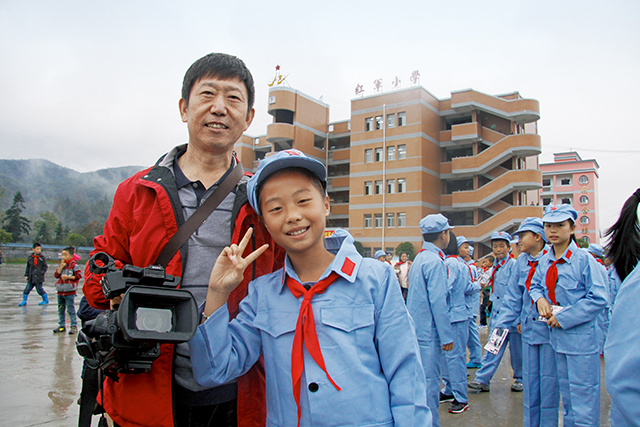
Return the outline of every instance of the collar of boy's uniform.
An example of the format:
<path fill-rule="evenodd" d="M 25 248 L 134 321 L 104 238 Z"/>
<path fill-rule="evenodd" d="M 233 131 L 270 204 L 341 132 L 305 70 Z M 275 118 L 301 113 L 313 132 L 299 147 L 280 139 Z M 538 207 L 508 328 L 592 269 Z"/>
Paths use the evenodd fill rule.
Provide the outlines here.
<path fill-rule="evenodd" d="M 562 258 L 564 259 L 566 263 L 571 263 L 574 254 L 580 249 L 575 242 L 571 240 L 567 248 L 559 259 Z M 551 263 L 556 260 L 555 253 L 555 248 L 551 245 L 551 255 L 549 259 Z"/>
<path fill-rule="evenodd" d="M 422 248 L 423 250 L 427 250 L 436 253 L 441 253 L 444 255 L 443 251 L 432 242 L 425 242 L 427 241 L 423 242 Z"/>
<path fill-rule="evenodd" d="M 362 257 L 356 256 L 349 256 L 353 254 L 342 254 L 339 252 L 325 271 L 318 280 L 319 281 L 329 276 L 334 271 L 340 276 L 350 283 L 354 283 L 356 279 L 358 270 L 362 260 Z M 306 283 L 301 281 L 292 266 L 288 256 L 285 256 L 285 259 L 281 284 L 282 287 L 280 293 L 287 289 L 286 282 L 286 275 L 304 285 Z"/>

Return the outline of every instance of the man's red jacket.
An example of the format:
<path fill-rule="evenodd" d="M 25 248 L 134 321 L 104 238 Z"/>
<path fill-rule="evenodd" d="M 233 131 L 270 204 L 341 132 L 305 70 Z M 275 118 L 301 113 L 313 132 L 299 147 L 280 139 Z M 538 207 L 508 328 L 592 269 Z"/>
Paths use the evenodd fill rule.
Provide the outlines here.
<path fill-rule="evenodd" d="M 104 227 L 104 233 L 94 239 L 95 252 L 104 252 L 123 264 L 145 267 L 153 264 L 163 248 L 184 221 L 174 177 L 169 168 L 158 165 L 138 173 L 121 183 L 116 192 L 112 208 Z M 139 374 L 119 374 L 119 383 L 108 379 L 104 380 L 104 409 L 122 427 L 174 427 L 172 390 L 173 376 L 173 344 L 162 344 L 160 357 L 154 361 L 150 372 Z M 237 187 L 233 215 L 232 242 L 238 243 L 250 226 L 254 228 L 252 242 L 246 249 L 247 254 L 266 243 L 271 246 L 245 272 L 245 278 L 230 296 L 228 303 L 231 319 L 237 315 L 239 303 L 247 294 L 248 284 L 254 278 L 281 268 L 283 264 L 284 251 L 274 243 L 255 212 L 247 202 L 245 183 Z M 263 362 L 261 358 L 248 372 L 237 380 L 238 390 L 238 426 L 263 427 L 266 422 L 266 407 Z M 92 275 L 87 266 L 83 291 L 90 305 L 99 309 L 109 309 L 109 301 L 105 299 L 100 283 L 101 275 Z M 184 247 L 173 258 L 166 267 L 167 274 L 183 277 L 183 258 L 186 254 Z"/>

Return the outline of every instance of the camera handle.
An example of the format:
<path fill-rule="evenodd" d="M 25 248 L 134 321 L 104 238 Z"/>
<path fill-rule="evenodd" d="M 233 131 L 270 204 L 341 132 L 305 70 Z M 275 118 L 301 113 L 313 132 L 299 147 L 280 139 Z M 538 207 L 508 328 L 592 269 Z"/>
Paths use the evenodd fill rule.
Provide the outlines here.
<path fill-rule="evenodd" d="M 187 220 L 172 237 L 159 255 L 154 264 L 166 267 L 176 253 L 189 238 L 210 215 L 216 208 L 238 184 L 244 174 L 244 171 L 241 163 L 237 160 L 237 164 L 229 174 L 213 193 Z"/>

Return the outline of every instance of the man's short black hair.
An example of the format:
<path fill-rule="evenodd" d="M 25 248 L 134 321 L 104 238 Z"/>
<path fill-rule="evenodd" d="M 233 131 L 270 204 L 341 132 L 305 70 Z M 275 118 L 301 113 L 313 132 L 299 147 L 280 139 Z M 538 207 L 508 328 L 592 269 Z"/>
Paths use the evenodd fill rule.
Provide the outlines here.
<path fill-rule="evenodd" d="M 200 80 L 207 77 L 213 77 L 223 79 L 228 79 L 237 78 L 244 82 L 247 90 L 248 98 L 248 106 L 247 115 L 253 107 L 255 96 L 255 90 L 253 77 L 243 61 L 235 56 L 222 53 L 211 53 L 194 62 L 187 71 L 184 77 L 181 96 L 188 106 L 191 91 L 194 85 Z"/>
<path fill-rule="evenodd" d="M 41 247 L 41 244 L 38 242 L 34 242 L 32 246 L 33 250 L 34 249 L 37 247 Z"/>
<path fill-rule="evenodd" d="M 75 253 L 75 248 L 72 246 L 68 246 L 61 250 L 68 252 L 69 255 L 74 255 Z"/>
<path fill-rule="evenodd" d="M 443 251 L 447 256 L 454 255 L 459 255 L 459 248 L 457 244 L 457 239 L 454 233 L 450 231 L 450 240 L 448 245 Z"/>

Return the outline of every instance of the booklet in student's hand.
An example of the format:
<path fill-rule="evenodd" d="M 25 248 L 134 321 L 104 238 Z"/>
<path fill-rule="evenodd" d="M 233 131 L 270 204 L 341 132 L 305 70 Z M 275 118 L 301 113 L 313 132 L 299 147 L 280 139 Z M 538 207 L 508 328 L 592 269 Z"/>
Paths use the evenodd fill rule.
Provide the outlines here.
<path fill-rule="evenodd" d="M 491 334 L 487 343 L 484 348 L 489 352 L 493 354 L 497 354 L 502 346 L 509 332 L 508 328 L 494 328 Z"/>
<path fill-rule="evenodd" d="M 552 313 L 554 316 L 564 309 L 564 307 L 556 305 L 551 305 Z M 542 316 L 539 316 L 538 320 L 546 323 L 548 319 Z"/>

